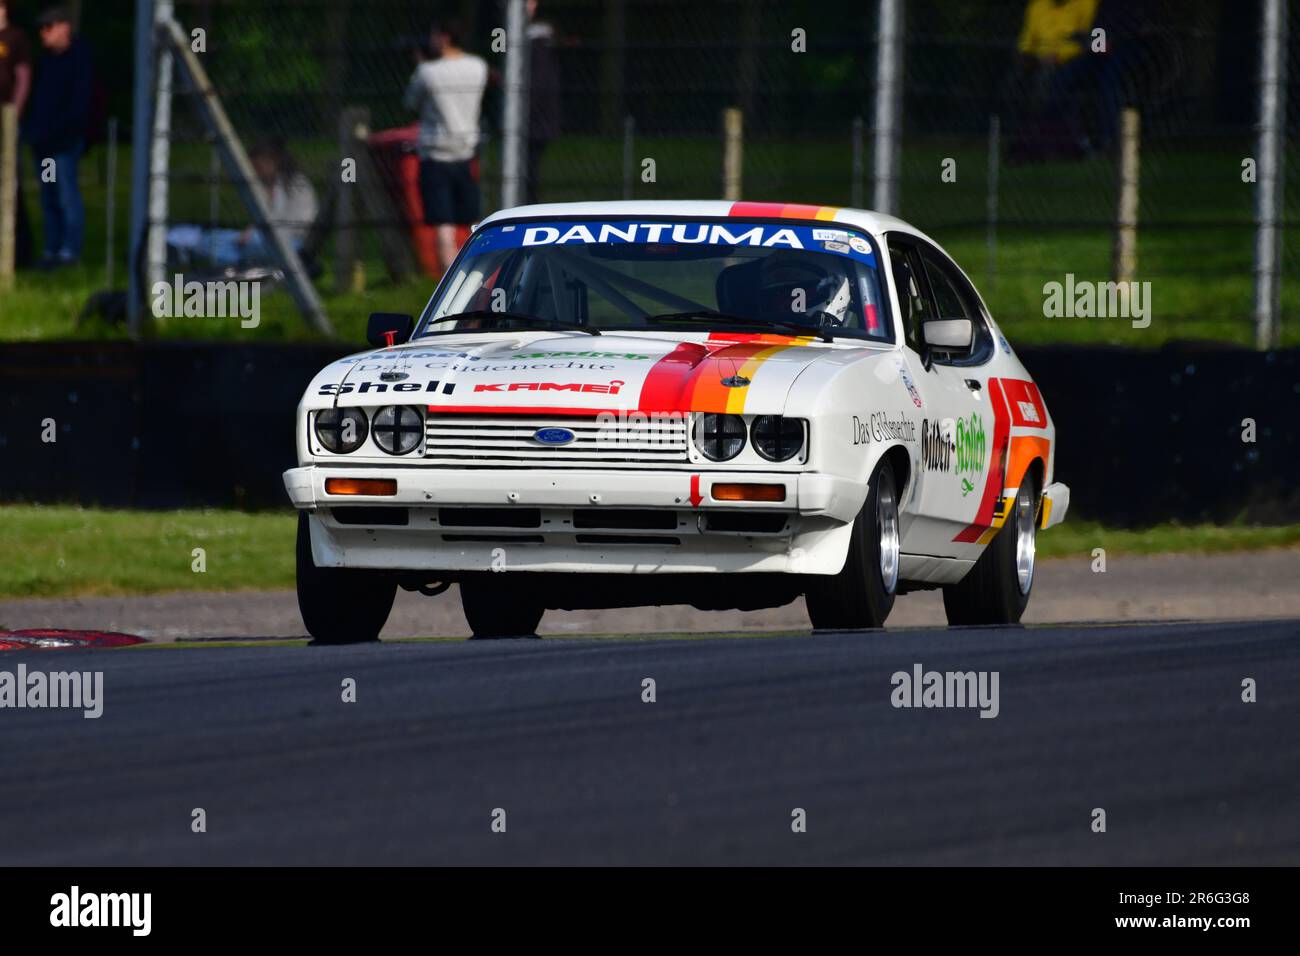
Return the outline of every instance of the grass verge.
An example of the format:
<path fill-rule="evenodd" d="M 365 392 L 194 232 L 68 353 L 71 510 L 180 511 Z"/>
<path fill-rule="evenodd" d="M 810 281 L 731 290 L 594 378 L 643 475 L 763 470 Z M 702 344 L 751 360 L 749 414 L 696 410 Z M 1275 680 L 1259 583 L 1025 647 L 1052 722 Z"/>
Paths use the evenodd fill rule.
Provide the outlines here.
<path fill-rule="evenodd" d="M 295 520 L 293 514 L 200 510 L 150 512 L 98 510 L 64 506 L 0 505 L 0 599 L 143 594 L 173 591 L 228 591 L 293 588 Z M 1050 558 L 1090 556 L 1094 548 L 1106 548 L 1107 554 L 1246 551 L 1300 544 L 1300 525 L 1265 527 L 1245 526 L 1162 526 L 1138 530 L 1110 529 L 1098 523 L 1071 520 L 1039 536 L 1039 555 Z"/>

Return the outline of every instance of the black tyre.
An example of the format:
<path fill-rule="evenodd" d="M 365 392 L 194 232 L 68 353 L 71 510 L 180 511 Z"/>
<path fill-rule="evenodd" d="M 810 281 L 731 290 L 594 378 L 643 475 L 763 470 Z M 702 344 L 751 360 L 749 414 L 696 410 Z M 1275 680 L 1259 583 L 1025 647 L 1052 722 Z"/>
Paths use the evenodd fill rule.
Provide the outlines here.
<path fill-rule="evenodd" d="M 314 564 L 310 541 L 309 520 L 306 514 L 299 514 L 297 534 L 297 593 L 300 612 L 308 632 L 319 644 L 342 644 L 376 641 L 390 613 L 396 592 L 396 579 L 383 571 L 348 568 L 319 568 Z"/>
<path fill-rule="evenodd" d="M 1019 622 L 1027 606 L 1033 585 L 1039 500 L 1037 481 L 1032 473 L 1027 473 L 1017 493 L 1011 515 L 962 581 L 943 589 L 945 611 L 949 625 L 1014 624 Z"/>
<path fill-rule="evenodd" d="M 872 478 L 864 506 L 855 520 L 847 558 L 843 569 L 835 576 L 815 576 L 806 593 L 806 602 L 814 629 L 861 629 L 882 627 L 893 606 L 898 579 L 900 551 L 899 540 L 898 492 L 892 465 L 887 459 L 881 462 Z"/>
<path fill-rule="evenodd" d="M 465 616 L 475 639 L 490 639 L 534 636 L 545 610 L 528 585 L 515 580 L 507 579 L 501 573 L 486 573 L 480 576 L 468 577 L 460 582 L 461 601 Z"/>

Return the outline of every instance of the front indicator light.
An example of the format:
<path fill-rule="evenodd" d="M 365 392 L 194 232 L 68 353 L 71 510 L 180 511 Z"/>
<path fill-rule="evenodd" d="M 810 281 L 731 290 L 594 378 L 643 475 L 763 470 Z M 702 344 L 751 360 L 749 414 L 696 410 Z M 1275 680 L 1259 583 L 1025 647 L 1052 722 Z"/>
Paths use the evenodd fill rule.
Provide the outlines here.
<path fill-rule="evenodd" d="M 325 493 L 333 495 L 392 496 L 397 494 L 397 481 L 393 479 L 331 478 L 327 478 L 325 482 Z"/>
<path fill-rule="evenodd" d="M 727 501 L 745 501 L 782 502 L 786 500 L 786 487 L 782 484 L 752 483 L 714 483 L 711 489 L 711 494 L 714 500 Z"/>

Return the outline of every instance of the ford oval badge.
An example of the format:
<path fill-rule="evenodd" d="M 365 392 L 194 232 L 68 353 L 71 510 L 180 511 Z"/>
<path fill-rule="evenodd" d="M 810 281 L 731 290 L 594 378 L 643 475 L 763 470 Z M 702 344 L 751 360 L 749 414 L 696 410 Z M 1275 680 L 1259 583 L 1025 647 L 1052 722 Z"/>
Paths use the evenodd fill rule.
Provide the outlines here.
<path fill-rule="evenodd" d="M 558 427 L 545 427 L 537 430 L 534 434 L 533 439 L 542 444 L 552 446 L 562 446 L 573 442 L 576 438 L 576 434 L 569 429 Z"/>

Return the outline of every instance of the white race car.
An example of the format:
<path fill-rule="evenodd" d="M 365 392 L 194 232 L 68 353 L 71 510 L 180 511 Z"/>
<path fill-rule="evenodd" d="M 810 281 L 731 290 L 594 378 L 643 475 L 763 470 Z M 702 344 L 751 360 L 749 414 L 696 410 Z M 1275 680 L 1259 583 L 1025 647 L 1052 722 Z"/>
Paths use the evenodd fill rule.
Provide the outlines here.
<path fill-rule="evenodd" d="M 305 626 L 320 643 L 376 640 L 400 586 L 434 595 L 457 583 L 475 637 L 531 635 L 546 610 L 687 603 L 703 610 L 776 608 L 804 596 L 814 628 L 880 628 L 899 593 L 941 587 L 950 624 L 1018 622 L 1033 586 L 1036 532 L 1065 518 L 1069 488 L 1054 481 L 1055 428 L 1042 397 L 964 273 L 930 238 L 900 220 L 853 208 L 699 201 L 578 203 L 520 207 L 497 213 L 479 225 L 418 319 L 383 312 L 370 317 L 371 350 L 334 362 L 313 379 L 297 411 L 298 465 L 283 476 L 298 517 L 297 592 Z"/>

